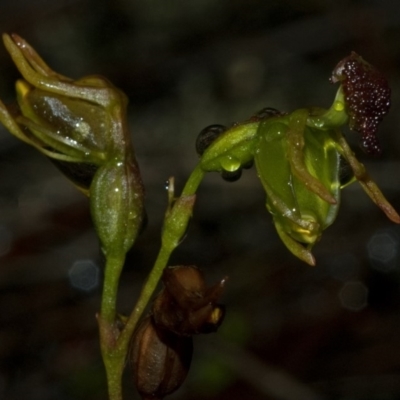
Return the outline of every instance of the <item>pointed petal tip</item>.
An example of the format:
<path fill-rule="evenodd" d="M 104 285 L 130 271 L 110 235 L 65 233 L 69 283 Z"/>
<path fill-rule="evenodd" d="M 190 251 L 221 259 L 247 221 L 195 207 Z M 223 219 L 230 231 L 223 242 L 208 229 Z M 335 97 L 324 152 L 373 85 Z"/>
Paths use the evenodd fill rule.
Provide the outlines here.
<path fill-rule="evenodd" d="M 316 261 L 314 256 L 313 256 L 311 252 L 307 252 L 304 255 L 303 261 L 304 261 L 308 264 L 313 267 L 316 265 Z"/>
<path fill-rule="evenodd" d="M 27 47 L 27 43 L 22 37 L 17 34 L 13 33 L 10 34 L 12 40 L 18 47 L 22 49 L 26 47 Z"/>
<path fill-rule="evenodd" d="M 312 267 L 315 267 L 316 265 L 315 259 L 312 260 L 308 261 L 307 260 L 307 264 Z"/>
<path fill-rule="evenodd" d="M 396 212 L 396 214 L 389 217 L 391 221 L 392 221 L 397 224 L 400 224 L 400 217 Z"/>
<path fill-rule="evenodd" d="M 10 35 L 11 34 L 6 33 L 4 33 L 3 32 L 2 37 L 4 44 L 9 43 L 13 41 Z"/>
<path fill-rule="evenodd" d="M 6 48 L 9 52 L 14 51 L 15 51 L 17 47 L 19 49 L 25 47 L 26 43 L 21 37 L 14 33 L 3 33 L 2 38 L 3 38 L 3 42 Z"/>
<path fill-rule="evenodd" d="M 400 216 L 397 212 L 391 205 L 391 204 L 387 202 L 384 198 L 385 202 L 380 203 L 378 202 L 376 203 L 391 221 L 395 223 L 400 224 Z"/>
<path fill-rule="evenodd" d="M 220 283 L 219 283 L 221 287 L 224 287 L 229 278 L 230 277 L 226 276 L 222 279 L 221 279 Z"/>

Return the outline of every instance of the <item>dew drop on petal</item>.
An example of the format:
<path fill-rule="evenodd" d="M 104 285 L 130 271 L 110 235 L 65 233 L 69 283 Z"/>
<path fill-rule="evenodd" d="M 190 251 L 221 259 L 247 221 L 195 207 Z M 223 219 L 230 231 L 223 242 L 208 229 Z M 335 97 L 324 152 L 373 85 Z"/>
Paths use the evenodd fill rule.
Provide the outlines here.
<path fill-rule="evenodd" d="M 225 156 L 221 161 L 221 167 L 226 171 L 231 172 L 235 171 L 239 169 L 241 164 L 239 159 L 235 158 L 237 157 L 229 156 Z"/>

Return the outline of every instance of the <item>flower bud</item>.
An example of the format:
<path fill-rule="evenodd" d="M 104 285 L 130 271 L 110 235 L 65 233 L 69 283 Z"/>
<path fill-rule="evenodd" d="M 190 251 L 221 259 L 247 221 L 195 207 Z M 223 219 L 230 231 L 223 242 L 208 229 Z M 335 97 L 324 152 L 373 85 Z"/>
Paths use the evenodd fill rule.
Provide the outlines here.
<path fill-rule="evenodd" d="M 189 195 L 187 196 L 182 196 L 173 201 L 166 213 L 162 234 L 162 242 L 165 247 L 172 249 L 176 248 L 185 235 L 189 221 L 192 215 L 192 211 L 196 200 L 196 195 Z"/>
<path fill-rule="evenodd" d="M 144 400 L 158 400 L 175 391 L 181 386 L 187 375 L 191 361 L 193 349 L 192 338 L 177 335 L 167 331 L 155 325 L 151 315 L 143 320 L 133 337 L 131 349 L 131 360 L 136 387 Z"/>
<path fill-rule="evenodd" d="M 29 44 L 16 34 L 10 35 L 4 34 L 3 39 L 6 47 L 23 78 L 17 81 L 16 88 L 19 108 L 15 112 L 0 101 L 0 120 L 11 133 L 21 140 L 31 145 L 51 159 L 56 166 L 85 194 L 90 197 L 92 216 L 106 256 L 111 254 L 121 257 L 131 246 L 141 228 L 144 215 L 143 199 L 144 191 L 139 169 L 131 142 L 126 116 L 128 97 L 106 79 L 99 76 L 87 76 L 74 81 L 51 70 Z"/>

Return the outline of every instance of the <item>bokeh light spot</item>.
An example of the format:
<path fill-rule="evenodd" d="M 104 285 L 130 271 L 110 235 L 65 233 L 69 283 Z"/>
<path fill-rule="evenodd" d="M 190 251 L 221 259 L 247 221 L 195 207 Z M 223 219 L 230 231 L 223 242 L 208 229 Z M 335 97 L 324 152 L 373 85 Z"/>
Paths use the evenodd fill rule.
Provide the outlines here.
<path fill-rule="evenodd" d="M 90 291 L 96 288 L 99 284 L 99 279 L 100 275 L 99 268 L 93 261 L 88 259 L 89 260 L 78 260 L 74 262 L 69 271 L 69 279 L 72 286 L 77 289 L 84 291 Z"/>
<path fill-rule="evenodd" d="M 398 238 L 393 234 L 389 231 L 379 231 L 372 236 L 368 243 L 367 248 L 369 257 L 373 268 L 383 271 L 389 271 L 397 267 L 395 261 L 398 255 Z"/>
<path fill-rule="evenodd" d="M 368 288 L 360 281 L 347 281 L 343 286 L 339 293 L 339 297 L 342 307 L 349 310 L 354 311 L 360 311 L 366 307 L 368 303 Z"/>

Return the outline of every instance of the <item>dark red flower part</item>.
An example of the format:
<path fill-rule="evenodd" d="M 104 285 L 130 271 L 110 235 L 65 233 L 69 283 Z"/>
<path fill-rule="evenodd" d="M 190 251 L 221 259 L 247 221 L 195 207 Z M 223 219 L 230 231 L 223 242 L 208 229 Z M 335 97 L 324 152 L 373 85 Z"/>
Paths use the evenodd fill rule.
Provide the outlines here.
<path fill-rule="evenodd" d="M 377 69 L 368 63 L 360 56 L 353 51 L 349 56 L 340 61 L 333 71 L 331 79 L 333 83 L 340 82 L 343 88 L 347 109 L 350 119 L 349 125 L 351 129 L 361 133 L 362 137 L 361 143 L 363 148 L 368 154 L 378 155 L 382 152 L 376 134 L 378 125 L 389 110 L 391 102 L 390 98 L 391 92 L 386 79 Z"/>
<path fill-rule="evenodd" d="M 152 312 L 155 324 L 159 327 L 180 336 L 190 336 L 195 334 L 215 332 L 221 324 L 224 318 L 225 312 L 225 308 L 221 305 L 217 303 L 224 289 L 227 278 L 223 278 L 221 281 L 210 287 L 206 286 L 203 274 L 197 267 L 181 265 L 181 266 L 168 267 L 164 271 L 162 279 L 165 287 L 156 298 L 153 303 Z"/>

